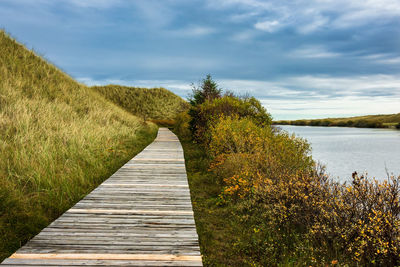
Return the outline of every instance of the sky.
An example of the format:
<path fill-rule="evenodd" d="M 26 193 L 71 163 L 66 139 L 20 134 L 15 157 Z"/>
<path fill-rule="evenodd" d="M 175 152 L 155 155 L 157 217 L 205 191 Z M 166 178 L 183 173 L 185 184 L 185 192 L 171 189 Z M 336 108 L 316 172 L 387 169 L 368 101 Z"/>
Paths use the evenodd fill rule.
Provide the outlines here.
<path fill-rule="evenodd" d="M 209 73 L 223 89 L 242 94 L 248 93 L 258 98 L 276 120 L 353 116 L 358 115 L 400 113 L 400 0 L 189 0 L 0 0 L 0 26 L 14 38 L 42 56 L 82 83 L 89 85 L 118 84 L 145 87 L 164 87 L 185 98 L 190 94 L 192 82 L 196 85 Z"/>

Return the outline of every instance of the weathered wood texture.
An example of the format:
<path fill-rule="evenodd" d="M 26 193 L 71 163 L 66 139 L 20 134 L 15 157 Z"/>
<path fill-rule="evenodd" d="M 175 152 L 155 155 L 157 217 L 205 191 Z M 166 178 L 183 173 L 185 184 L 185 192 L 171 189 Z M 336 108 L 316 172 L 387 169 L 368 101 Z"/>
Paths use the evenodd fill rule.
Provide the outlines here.
<path fill-rule="evenodd" d="M 142 152 L 127 163 L 102 184 L 32 239 L 9 258 L 1 263 L 5 266 L 147 266 L 202 266 L 202 262 L 198 242 L 198 238 L 195 225 L 181 144 L 175 135 L 167 129 L 161 128 L 155 141 Z"/>

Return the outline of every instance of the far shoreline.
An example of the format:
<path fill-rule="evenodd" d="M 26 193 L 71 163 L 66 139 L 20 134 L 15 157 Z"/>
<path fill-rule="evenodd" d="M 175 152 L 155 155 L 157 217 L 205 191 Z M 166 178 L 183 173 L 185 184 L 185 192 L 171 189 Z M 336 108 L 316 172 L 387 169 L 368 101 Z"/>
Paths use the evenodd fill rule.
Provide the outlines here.
<path fill-rule="evenodd" d="M 275 126 L 298 126 L 313 127 L 317 127 L 334 128 L 332 127 L 341 128 L 355 128 L 374 129 L 383 129 L 396 130 L 400 130 L 400 129 L 395 126 L 374 127 L 364 127 L 348 126 L 330 125 L 318 125 L 300 124 L 289 124 L 279 123 L 273 122 L 272 125 Z"/>
<path fill-rule="evenodd" d="M 400 113 L 396 114 L 380 115 L 372 115 L 342 118 L 311 119 L 293 120 L 281 120 L 273 121 L 272 125 L 283 125 L 306 126 L 336 127 L 364 128 L 400 129 Z"/>

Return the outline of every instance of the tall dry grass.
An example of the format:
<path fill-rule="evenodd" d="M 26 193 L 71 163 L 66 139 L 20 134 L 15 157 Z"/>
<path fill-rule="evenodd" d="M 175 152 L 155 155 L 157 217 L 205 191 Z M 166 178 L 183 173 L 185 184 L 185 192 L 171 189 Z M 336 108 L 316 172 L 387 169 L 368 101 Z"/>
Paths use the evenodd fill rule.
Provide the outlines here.
<path fill-rule="evenodd" d="M 157 127 L 151 123 L 147 123 L 109 102 L 93 90 L 80 84 L 9 37 L 5 32 L 1 30 L 0 35 L 0 261 L 16 249 L 94 188 L 123 164 L 147 145 L 155 136 Z"/>
<path fill-rule="evenodd" d="M 110 85 L 106 86 L 97 86 L 91 87 L 107 99 L 118 105 L 133 114 L 145 120 L 153 119 L 154 120 L 163 120 L 167 119 L 171 120 L 180 112 L 188 107 L 188 103 L 178 96 L 164 88 L 155 88 L 149 89 L 145 88 L 121 86 L 117 85 Z"/>

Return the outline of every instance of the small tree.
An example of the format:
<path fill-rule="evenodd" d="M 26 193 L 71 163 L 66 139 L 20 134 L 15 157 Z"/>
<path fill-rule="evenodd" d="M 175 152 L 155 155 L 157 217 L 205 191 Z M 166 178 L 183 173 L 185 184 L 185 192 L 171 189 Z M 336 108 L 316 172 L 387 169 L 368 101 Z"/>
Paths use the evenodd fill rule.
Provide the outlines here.
<path fill-rule="evenodd" d="M 217 83 L 213 80 L 210 74 L 208 74 L 205 79 L 202 80 L 201 86 L 197 87 L 192 84 L 192 95 L 190 96 L 189 101 L 192 106 L 196 106 L 205 102 L 206 100 L 211 101 L 214 99 L 222 97 L 221 96 L 222 90 L 218 87 Z"/>

